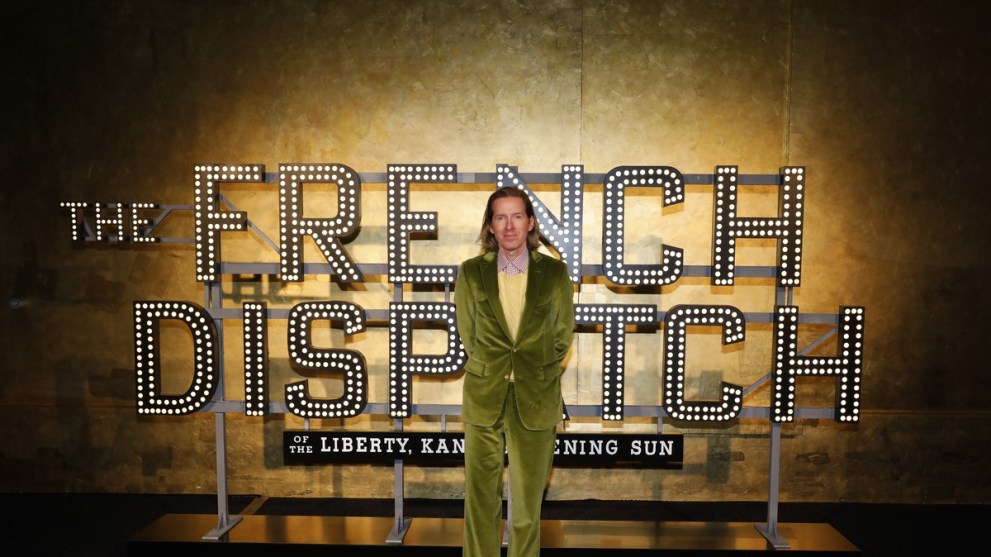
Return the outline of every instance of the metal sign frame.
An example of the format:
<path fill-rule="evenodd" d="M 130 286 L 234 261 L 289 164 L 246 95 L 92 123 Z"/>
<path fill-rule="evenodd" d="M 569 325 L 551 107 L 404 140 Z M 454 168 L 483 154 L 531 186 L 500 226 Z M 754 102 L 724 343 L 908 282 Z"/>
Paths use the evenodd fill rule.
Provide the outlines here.
<path fill-rule="evenodd" d="M 219 539 L 239 523 L 243 517 L 230 514 L 228 502 L 226 428 L 226 413 L 245 413 L 246 401 L 227 399 L 224 389 L 224 359 L 220 356 L 219 385 L 212 400 L 202 411 L 214 413 L 218 522 L 216 527 L 204 535 L 204 539 Z M 789 544 L 777 531 L 781 449 L 781 423 L 772 421 L 768 447 L 770 464 L 768 475 L 767 522 L 754 526 L 774 548 L 788 548 Z M 242 309 L 225 308 L 220 280 L 204 282 L 204 305 L 217 327 L 220 354 L 223 354 L 224 319 L 241 319 Z M 395 460 L 394 465 L 394 525 L 385 542 L 400 545 L 413 519 L 404 515 L 404 460 Z M 241 263 L 220 261 L 220 274 L 278 275 L 280 266 L 275 263 Z M 840 316 L 836 313 L 812 314 L 804 313 L 799 316 L 800 323 L 835 325 L 831 329 L 799 352 L 804 355 L 835 335 Z M 440 416 L 442 431 L 447 431 L 447 416 L 460 415 L 460 404 L 413 404 L 412 416 Z M 622 407 L 626 416 L 656 418 L 657 431 L 661 433 L 667 413 L 661 405 L 630 405 Z M 175 213 L 194 210 L 192 205 L 158 205 L 159 215 L 147 221 L 149 234 Z M 778 268 L 769 266 L 736 267 L 736 277 L 775 279 Z M 827 407 L 798 407 L 794 417 L 806 419 L 834 419 L 837 411 Z M 496 173 L 457 173 L 457 184 L 495 184 L 498 177 Z M 741 175 L 737 183 L 744 185 L 780 185 L 780 175 Z M 567 405 L 570 416 L 603 417 L 602 405 Z M 521 177 L 529 183 L 559 183 L 563 175 L 558 173 L 521 173 Z M 744 405 L 738 418 L 771 418 L 771 408 Z M 706 265 L 684 265 L 682 277 L 711 277 L 713 267 Z M 683 176 L 687 185 L 712 185 L 717 178 L 712 174 L 689 174 Z M 775 285 L 775 303 L 790 305 L 793 297 L 793 287 Z M 774 312 L 744 313 L 747 323 L 774 323 Z M 388 264 L 358 264 L 362 274 L 388 275 Z M 303 274 L 332 274 L 330 264 L 308 263 L 303 265 Z M 275 252 L 279 252 L 279 246 L 249 220 L 248 229 Z M 770 371 L 743 389 L 743 398 L 769 382 L 773 376 Z M 363 414 L 388 415 L 388 403 L 367 403 Z M 362 183 L 382 183 L 388 181 L 385 173 L 360 173 Z M 602 276 L 603 265 L 581 265 L 581 276 Z M 394 302 L 403 303 L 403 282 L 392 282 Z M 268 411 L 274 413 L 289 413 L 285 402 L 269 402 Z M 369 319 L 388 320 L 388 310 L 366 310 Z M 266 309 L 267 317 L 276 319 L 288 317 L 288 309 Z M 602 183 L 606 174 L 584 174 L 584 184 Z M 95 241 L 96 236 L 87 222 L 83 221 L 84 241 Z M 193 238 L 158 238 L 161 243 L 193 243 Z M 451 283 L 444 283 L 444 302 L 450 302 Z M 394 418 L 394 431 L 403 432 L 403 418 Z M 265 173 L 265 183 L 278 182 L 278 175 Z M 219 201 L 233 211 L 238 209 L 220 194 Z M 664 323 L 665 311 L 657 311 L 656 323 Z M 305 419 L 305 429 L 310 429 L 309 419 Z M 111 234 L 106 240 L 116 240 Z"/>

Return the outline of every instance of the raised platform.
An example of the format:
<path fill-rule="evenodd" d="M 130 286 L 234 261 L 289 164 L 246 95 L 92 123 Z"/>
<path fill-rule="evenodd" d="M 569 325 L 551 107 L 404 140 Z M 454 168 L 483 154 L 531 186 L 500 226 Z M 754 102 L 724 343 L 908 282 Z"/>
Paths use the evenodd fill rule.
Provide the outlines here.
<path fill-rule="evenodd" d="M 128 541 L 128 556 L 161 555 L 163 551 L 178 552 L 184 557 L 207 555 L 316 555 L 326 556 L 330 550 L 346 550 L 348 556 L 402 555 L 457 556 L 461 554 L 462 518 L 413 518 L 402 544 L 386 543 L 395 519 L 384 517 L 247 515 L 219 540 L 203 538 L 218 526 L 218 515 L 200 514 L 167 514 L 139 532 Z M 556 520 L 543 520 L 541 538 L 542 556 L 640 555 L 687 551 L 697 555 L 744 555 L 774 551 L 752 523 L 733 522 Z M 779 523 L 777 531 L 789 544 L 789 550 L 824 555 L 859 555 L 860 550 L 828 524 L 810 523 Z"/>

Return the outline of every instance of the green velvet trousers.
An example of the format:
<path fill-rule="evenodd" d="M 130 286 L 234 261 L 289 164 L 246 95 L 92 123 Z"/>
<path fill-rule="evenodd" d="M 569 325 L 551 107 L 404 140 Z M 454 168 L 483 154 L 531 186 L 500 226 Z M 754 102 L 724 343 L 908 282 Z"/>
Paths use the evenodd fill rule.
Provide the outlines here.
<path fill-rule="evenodd" d="M 510 527 L 507 557 L 537 557 L 540 549 L 540 515 L 544 489 L 551 469 L 555 444 L 556 428 L 535 431 L 525 429 L 519 418 L 514 388 L 510 385 L 501 416 L 492 427 L 483 427 L 470 424 L 465 424 L 465 492 L 463 557 L 499 557 L 502 540 L 501 528 L 503 493 L 503 474 L 505 458 L 508 449 L 509 471 L 509 482 L 511 494 Z"/>

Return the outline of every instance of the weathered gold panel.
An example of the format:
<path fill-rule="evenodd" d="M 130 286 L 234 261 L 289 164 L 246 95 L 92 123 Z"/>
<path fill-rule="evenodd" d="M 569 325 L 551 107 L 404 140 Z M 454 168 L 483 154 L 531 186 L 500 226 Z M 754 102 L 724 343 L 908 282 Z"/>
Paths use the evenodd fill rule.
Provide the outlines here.
<path fill-rule="evenodd" d="M 2 305 L 0 312 L 0 491 L 214 492 L 213 417 L 147 418 L 134 413 L 132 302 L 147 299 L 203 301 L 190 243 L 132 247 L 72 244 L 60 201 L 192 203 L 192 166 L 202 163 L 255 163 L 334 162 L 365 172 L 384 172 L 389 163 L 456 163 L 462 171 L 493 172 L 497 163 L 516 165 L 523 172 L 555 172 L 574 162 L 597 174 L 625 164 L 671 165 L 686 173 L 709 173 L 717 164 L 739 164 L 741 173 L 771 174 L 787 164 L 807 167 L 808 189 L 803 281 L 793 300 L 804 312 L 829 313 L 846 304 L 868 307 L 863 421 L 855 426 L 806 419 L 784 427 L 781 492 L 784 501 L 985 502 L 991 497 L 980 465 L 988 459 L 988 396 L 981 313 L 989 310 L 982 272 L 988 265 L 987 109 L 982 108 L 989 86 L 984 8 L 967 3 L 686 0 L 419 1 L 55 2 L 5 3 L 4 123 L 0 229 Z M 764 420 L 744 420 L 721 429 L 664 425 L 687 436 L 684 470 L 555 469 L 547 496 L 556 499 L 760 500 L 766 497 L 768 426 Z M 394 486 L 391 466 L 284 467 L 280 433 L 302 419 L 229 417 L 230 491 L 278 496 L 390 497 Z M 683 247 L 689 264 L 707 265 L 711 256 L 711 186 L 690 186 L 683 206 L 662 208 L 657 191 L 632 191 L 626 255 L 639 264 L 658 261 L 661 242 Z M 416 242 L 412 262 L 449 262 L 472 255 L 486 187 L 414 186 L 411 209 L 439 211 L 438 240 Z M 713 399 L 720 379 L 748 385 L 770 370 L 770 328 L 749 328 L 746 347 L 720 347 L 712 334 L 692 338 L 689 396 Z M 227 306 L 258 298 L 282 309 L 304 300 L 343 299 L 382 309 L 393 296 L 384 276 L 349 290 L 322 276 L 287 285 L 266 277 L 229 277 L 222 284 Z M 726 303 L 748 311 L 770 311 L 774 285 L 748 279 L 729 290 L 691 279 L 647 294 L 609 286 L 603 278 L 582 284 L 580 302 Z M 569 403 L 597 404 L 601 396 L 601 340 L 582 334 L 569 360 L 564 393 Z M 647 333 L 629 336 L 629 404 L 658 403 L 660 335 Z M 360 262 L 385 263 L 385 185 L 364 184 L 362 229 L 348 249 Z M 225 186 L 225 194 L 271 237 L 278 237 L 277 188 L 266 184 Z M 407 467 L 407 497 L 462 497 L 461 469 Z M 373 402 L 387 397 L 385 330 L 373 328 L 346 343 L 368 356 Z M 585 197 L 584 263 L 601 263 L 602 187 L 590 185 Z M 269 322 L 272 393 L 301 377 L 288 363 L 285 322 Z M 242 397 L 240 327 L 232 323 L 227 330 L 226 381 L 230 397 Z M 223 250 L 232 259 L 276 261 L 265 244 L 247 235 L 226 235 Z M 418 381 L 415 402 L 459 403 L 460 379 Z M 656 424 L 632 417 L 622 424 L 576 419 L 572 430 L 650 431 Z M 738 248 L 744 265 L 773 265 L 774 242 L 749 241 Z M 176 331 L 164 360 L 179 386 L 188 342 Z M 756 216 L 774 212 L 774 192 L 755 187 L 740 205 Z M 810 380 L 802 388 L 802 404 L 830 406 L 833 385 Z M 192 217 L 176 214 L 158 232 L 161 236 L 191 237 Z M 307 204 L 332 215 L 333 189 L 307 190 Z M 384 417 L 346 421 L 348 428 L 391 429 Z M 313 378 L 313 392 L 330 396 L 338 386 L 334 379 Z M 410 288 L 405 300 L 441 300 L 444 293 Z M 555 186 L 538 186 L 549 207 L 559 204 Z M 321 330 L 320 343 L 345 343 L 337 331 Z M 409 428 L 438 428 L 436 418 L 418 418 Z M 754 393 L 747 403 L 767 403 L 767 387 Z M 321 260 L 311 244 L 306 261 Z M 829 341 L 817 353 L 832 355 Z"/>

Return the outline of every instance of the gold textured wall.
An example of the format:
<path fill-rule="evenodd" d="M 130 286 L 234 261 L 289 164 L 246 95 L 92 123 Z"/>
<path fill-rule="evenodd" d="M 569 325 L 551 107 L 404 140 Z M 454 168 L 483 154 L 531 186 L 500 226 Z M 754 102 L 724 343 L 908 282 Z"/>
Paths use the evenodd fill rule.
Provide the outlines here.
<path fill-rule="evenodd" d="M 190 244 L 139 246 L 72 244 L 62 201 L 191 203 L 194 164 L 314 162 L 344 163 L 361 172 L 383 172 L 389 163 L 456 163 L 461 171 L 493 172 L 498 162 L 518 166 L 521 172 L 558 172 L 562 164 L 581 163 L 594 174 L 627 164 L 670 165 L 686 173 L 710 173 L 716 164 L 739 164 L 741 173 L 770 174 L 787 164 L 807 167 L 808 191 L 803 282 L 793 300 L 804 312 L 829 313 L 846 304 L 867 306 L 867 353 L 860 424 L 804 419 L 784 427 L 781 491 L 784 501 L 987 502 L 988 396 L 982 320 L 990 305 L 979 269 L 988 269 L 987 178 L 989 80 L 983 8 L 964 2 L 747 1 L 284 1 L 190 2 L 176 1 L 16 2 L 0 7 L 4 23 L 3 143 L 0 401 L 0 491 L 195 493 L 216 491 L 213 415 L 149 418 L 136 416 L 130 310 L 135 299 L 203 300 Z M 767 497 L 767 420 L 740 420 L 722 428 L 670 423 L 664 429 L 687 435 L 683 470 L 565 469 L 555 470 L 547 497 L 566 499 L 759 500 Z M 392 497 L 391 466 L 283 466 L 281 432 L 304 424 L 291 414 L 258 418 L 230 415 L 229 424 L 229 491 L 279 496 Z M 685 248 L 687 264 L 706 265 L 711 251 L 711 187 L 693 186 L 682 207 L 661 209 L 657 192 L 638 192 L 626 233 L 628 261 L 656 262 L 661 241 Z M 473 240 L 488 187 L 416 187 L 411 209 L 439 211 L 438 239 L 415 242 L 413 263 L 453 263 L 474 254 Z M 726 303 L 747 311 L 768 311 L 774 303 L 774 285 L 750 279 L 724 289 L 693 279 L 660 289 L 633 292 L 592 278 L 579 289 L 581 303 Z M 691 397 L 714 398 L 719 379 L 749 385 L 770 369 L 770 329 L 754 325 L 744 348 L 724 349 L 707 334 L 692 340 Z M 367 308 L 385 308 L 393 295 L 385 277 L 372 277 L 360 288 L 343 288 L 325 276 L 290 285 L 269 278 L 225 279 L 225 305 L 259 298 L 278 308 L 309 300 L 350 299 Z M 627 403 L 658 404 L 660 336 L 629 336 Z M 601 343 L 596 335 L 579 335 L 565 377 L 566 402 L 599 403 Z M 366 184 L 362 193 L 362 230 L 348 249 L 362 263 L 385 263 L 385 185 Z M 278 236 L 277 191 L 273 186 L 224 186 L 224 192 L 270 237 Z M 407 466 L 406 496 L 460 498 L 460 468 Z M 347 343 L 369 358 L 371 401 L 386 400 L 385 328 L 372 329 Z M 273 397 L 300 376 L 287 362 L 284 321 L 269 322 Z M 601 263 L 601 187 L 588 186 L 585 211 L 584 263 Z M 459 403 L 460 379 L 417 379 L 415 402 Z M 226 377 L 229 398 L 242 397 L 240 328 L 227 328 Z M 277 260 L 249 234 L 224 235 L 224 254 L 234 260 Z M 165 363 L 172 386 L 188 381 L 183 334 L 167 331 Z M 579 431 L 651 431 L 652 422 L 631 418 L 620 424 L 581 419 L 569 427 Z M 740 246 L 740 264 L 773 265 L 774 242 L 749 241 Z M 832 383 L 809 380 L 799 404 L 831 405 Z M 740 207 L 758 216 L 774 212 L 773 192 L 757 190 Z M 385 418 L 314 422 L 315 427 L 392 429 Z M 164 236 L 191 237 L 192 217 L 178 215 L 157 232 Z M 406 300 L 443 300 L 437 289 L 407 288 Z M 306 200 L 332 215 L 332 194 L 317 192 Z M 335 380 L 313 377 L 314 393 L 334 393 Z M 556 188 L 536 185 L 550 207 L 557 208 Z M 337 332 L 321 331 L 324 345 L 345 342 Z M 436 419 L 410 420 L 410 428 L 437 428 Z M 747 401 L 767 400 L 766 388 Z M 306 261 L 321 261 L 310 245 Z"/>

